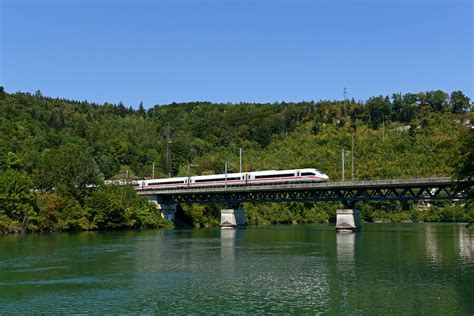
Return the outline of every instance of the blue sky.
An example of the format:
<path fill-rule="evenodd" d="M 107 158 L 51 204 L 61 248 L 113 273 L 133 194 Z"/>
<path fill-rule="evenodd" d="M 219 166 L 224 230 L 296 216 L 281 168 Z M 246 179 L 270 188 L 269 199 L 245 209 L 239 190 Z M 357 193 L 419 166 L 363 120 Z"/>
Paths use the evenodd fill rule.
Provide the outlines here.
<path fill-rule="evenodd" d="M 135 107 L 143 100 L 145 107 L 177 101 L 260 102 L 341 99 L 346 86 L 348 98 L 365 99 L 370 96 L 441 89 L 446 91 L 461 90 L 473 98 L 473 6 L 471 0 L 364 0 L 360 1 L 340 0 L 291 1 L 195 0 L 162 1 L 62 0 L 0 0 L 1 37 L 0 42 L 0 83 L 8 92 L 41 90 L 44 95 L 100 102 L 120 102 Z"/>

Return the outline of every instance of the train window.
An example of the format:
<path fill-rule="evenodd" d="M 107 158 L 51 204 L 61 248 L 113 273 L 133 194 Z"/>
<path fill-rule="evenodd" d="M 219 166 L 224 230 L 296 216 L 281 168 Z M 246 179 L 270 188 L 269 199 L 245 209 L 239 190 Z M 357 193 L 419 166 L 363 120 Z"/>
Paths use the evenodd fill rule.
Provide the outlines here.
<path fill-rule="evenodd" d="M 216 179 L 205 179 L 195 180 L 196 183 L 203 182 L 213 182 L 224 181 L 227 179 L 223 178 L 218 178 Z M 229 177 L 228 176 L 227 181 L 234 180 L 240 180 L 240 177 Z"/>
<path fill-rule="evenodd" d="M 172 184 L 185 183 L 181 180 L 179 181 L 174 181 L 160 182 L 156 182 L 148 183 L 148 185 L 157 185 L 168 184 Z"/>
<path fill-rule="evenodd" d="M 226 179 L 221 178 L 223 179 L 218 178 L 220 179 L 205 179 L 195 180 L 196 183 L 203 182 L 211 182 L 224 180 Z"/>
<path fill-rule="evenodd" d="M 263 175 L 255 176 L 256 179 L 265 178 L 273 178 L 290 177 L 294 177 L 294 174 L 280 174 L 278 175 Z"/>
<path fill-rule="evenodd" d="M 315 174 L 314 173 L 306 172 L 304 173 L 302 173 L 301 176 L 314 176 Z"/>
<path fill-rule="evenodd" d="M 195 180 L 196 183 L 205 182 L 209 182 L 218 181 L 222 179 L 201 179 L 199 180 Z"/>

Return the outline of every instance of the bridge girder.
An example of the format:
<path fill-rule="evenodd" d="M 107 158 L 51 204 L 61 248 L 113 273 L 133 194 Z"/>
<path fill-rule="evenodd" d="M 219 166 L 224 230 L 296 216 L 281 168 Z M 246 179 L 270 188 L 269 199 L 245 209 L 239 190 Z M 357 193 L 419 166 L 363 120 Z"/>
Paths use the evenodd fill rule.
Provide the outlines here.
<path fill-rule="evenodd" d="M 227 204 L 231 206 L 237 206 L 242 203 L 249 202 L 255 203 L 262 202 L 316 202 L 320 201 L 341 202 L 347 205 L 352 205 L 356 202 L 361 201 L 411 201 L 434 200 L 453 200 L 468 199 L 467 188 L 474 185 L 473 181 L 458 182 L 448 181 L 443 182 L 398 184 L 388 184 L 360 186 L 355 185 L 339 186 L 323 186 L 284 188 L 253 190 L 246 191 L 245 188 L 224 190 L 202 190 L 198 191 L 194 190 L 182 190 L 179 192 L 171 192 L 163 191 L 154 193 L 168 200 L 180 203 Z M 141 192 L 141 194 L 147 194 L 147 192 Z"/>

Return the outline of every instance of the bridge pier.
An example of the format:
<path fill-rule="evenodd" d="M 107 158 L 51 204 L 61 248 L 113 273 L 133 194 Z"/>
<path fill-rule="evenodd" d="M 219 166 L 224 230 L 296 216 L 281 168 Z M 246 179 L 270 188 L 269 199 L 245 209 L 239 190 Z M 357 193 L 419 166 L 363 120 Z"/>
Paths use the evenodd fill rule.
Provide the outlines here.
<path fill-rule="evenodd" d="M 164 200 L 161 196 L 157 195 L 147 195 L 147 197 L 150 201 L 150 202 L 154 203 L 161 212 L 161 216 L 169 220 L 174 221 L 177 208 L 177 203 L 169 201 Z"/>
<path fill-rule="evenodd" d="M 234 228 L 240 226 L 244 226 L 245 224 L 245 213 L 243 208 L 230 208 L 228 209 L 222 209 L 221 212 L 221 219 L 220 224 L 219 226 L 223 228 Z"/>
<path fill-rule="evenodd" d="M 352 208 L 354 207 L 348 208 L 344 207 L 343 209 L 338 209 L 336 212 L 336 232 L 352 232 L 359 231 L 361 228 L 360 218 L 360 214 L 359 210 Z"/>
<path fill-rule="evenodd" d="M 355 231 L 360 229 L 360 213 L 354 209 L 354 201 L 374 201 L 393 200 L 408 201 L 431 200 L 466 200 L 470 199 L 469 188 L 474 184 L 474 180 L 463 180 L 457 181 L 447 178 L 399 179 L 347 182 L 302 183 L 296 184 L 278 183 L 265 185 L 229 186 L 218 188 L 199 187 L 193 188 L 170 188 L 166 190 L 159 188 L 137 188 L 138 194 L 146 196 L 160 207 L 163 216 L 172 219 L 175 213 L 177 203 L 198 203 L 209 204 L 216 203 L 220 204 L 228 203 L 229 207 L 221 213 L 221 226 L 234 227 L 244 224 L 244 213 L 238 207 L 240 203 L 255 202 L 288 202 L 292 201 L 303 202 L 315 202 L 319 201 L 336 202 L 342 202 L 343 206 L 337 212 L 337 219 L 336 230 L 341 231 Z"/>

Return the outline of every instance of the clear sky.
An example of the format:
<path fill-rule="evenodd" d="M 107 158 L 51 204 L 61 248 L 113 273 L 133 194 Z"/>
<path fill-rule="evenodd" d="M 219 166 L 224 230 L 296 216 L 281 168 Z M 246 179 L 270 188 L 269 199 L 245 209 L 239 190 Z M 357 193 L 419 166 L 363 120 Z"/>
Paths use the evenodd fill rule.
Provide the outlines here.
<path fill-rule="evenodd" d="M 0 82 L 8 92 L 41 90 L 43 95 L 101 102 L 120 102 L 135 107 L 143 100 L 145 107 L 177 101 L 260 102 L 342 99 L 345 86 L 348 98 L 365 99 L 370 96 L 441 89 L 449 92 L 459 89 L 473 99 L 473 0 L 273 0 L 176 0 L 172 1 L 54 0 L 0 0 L 1 21 Z"/>

